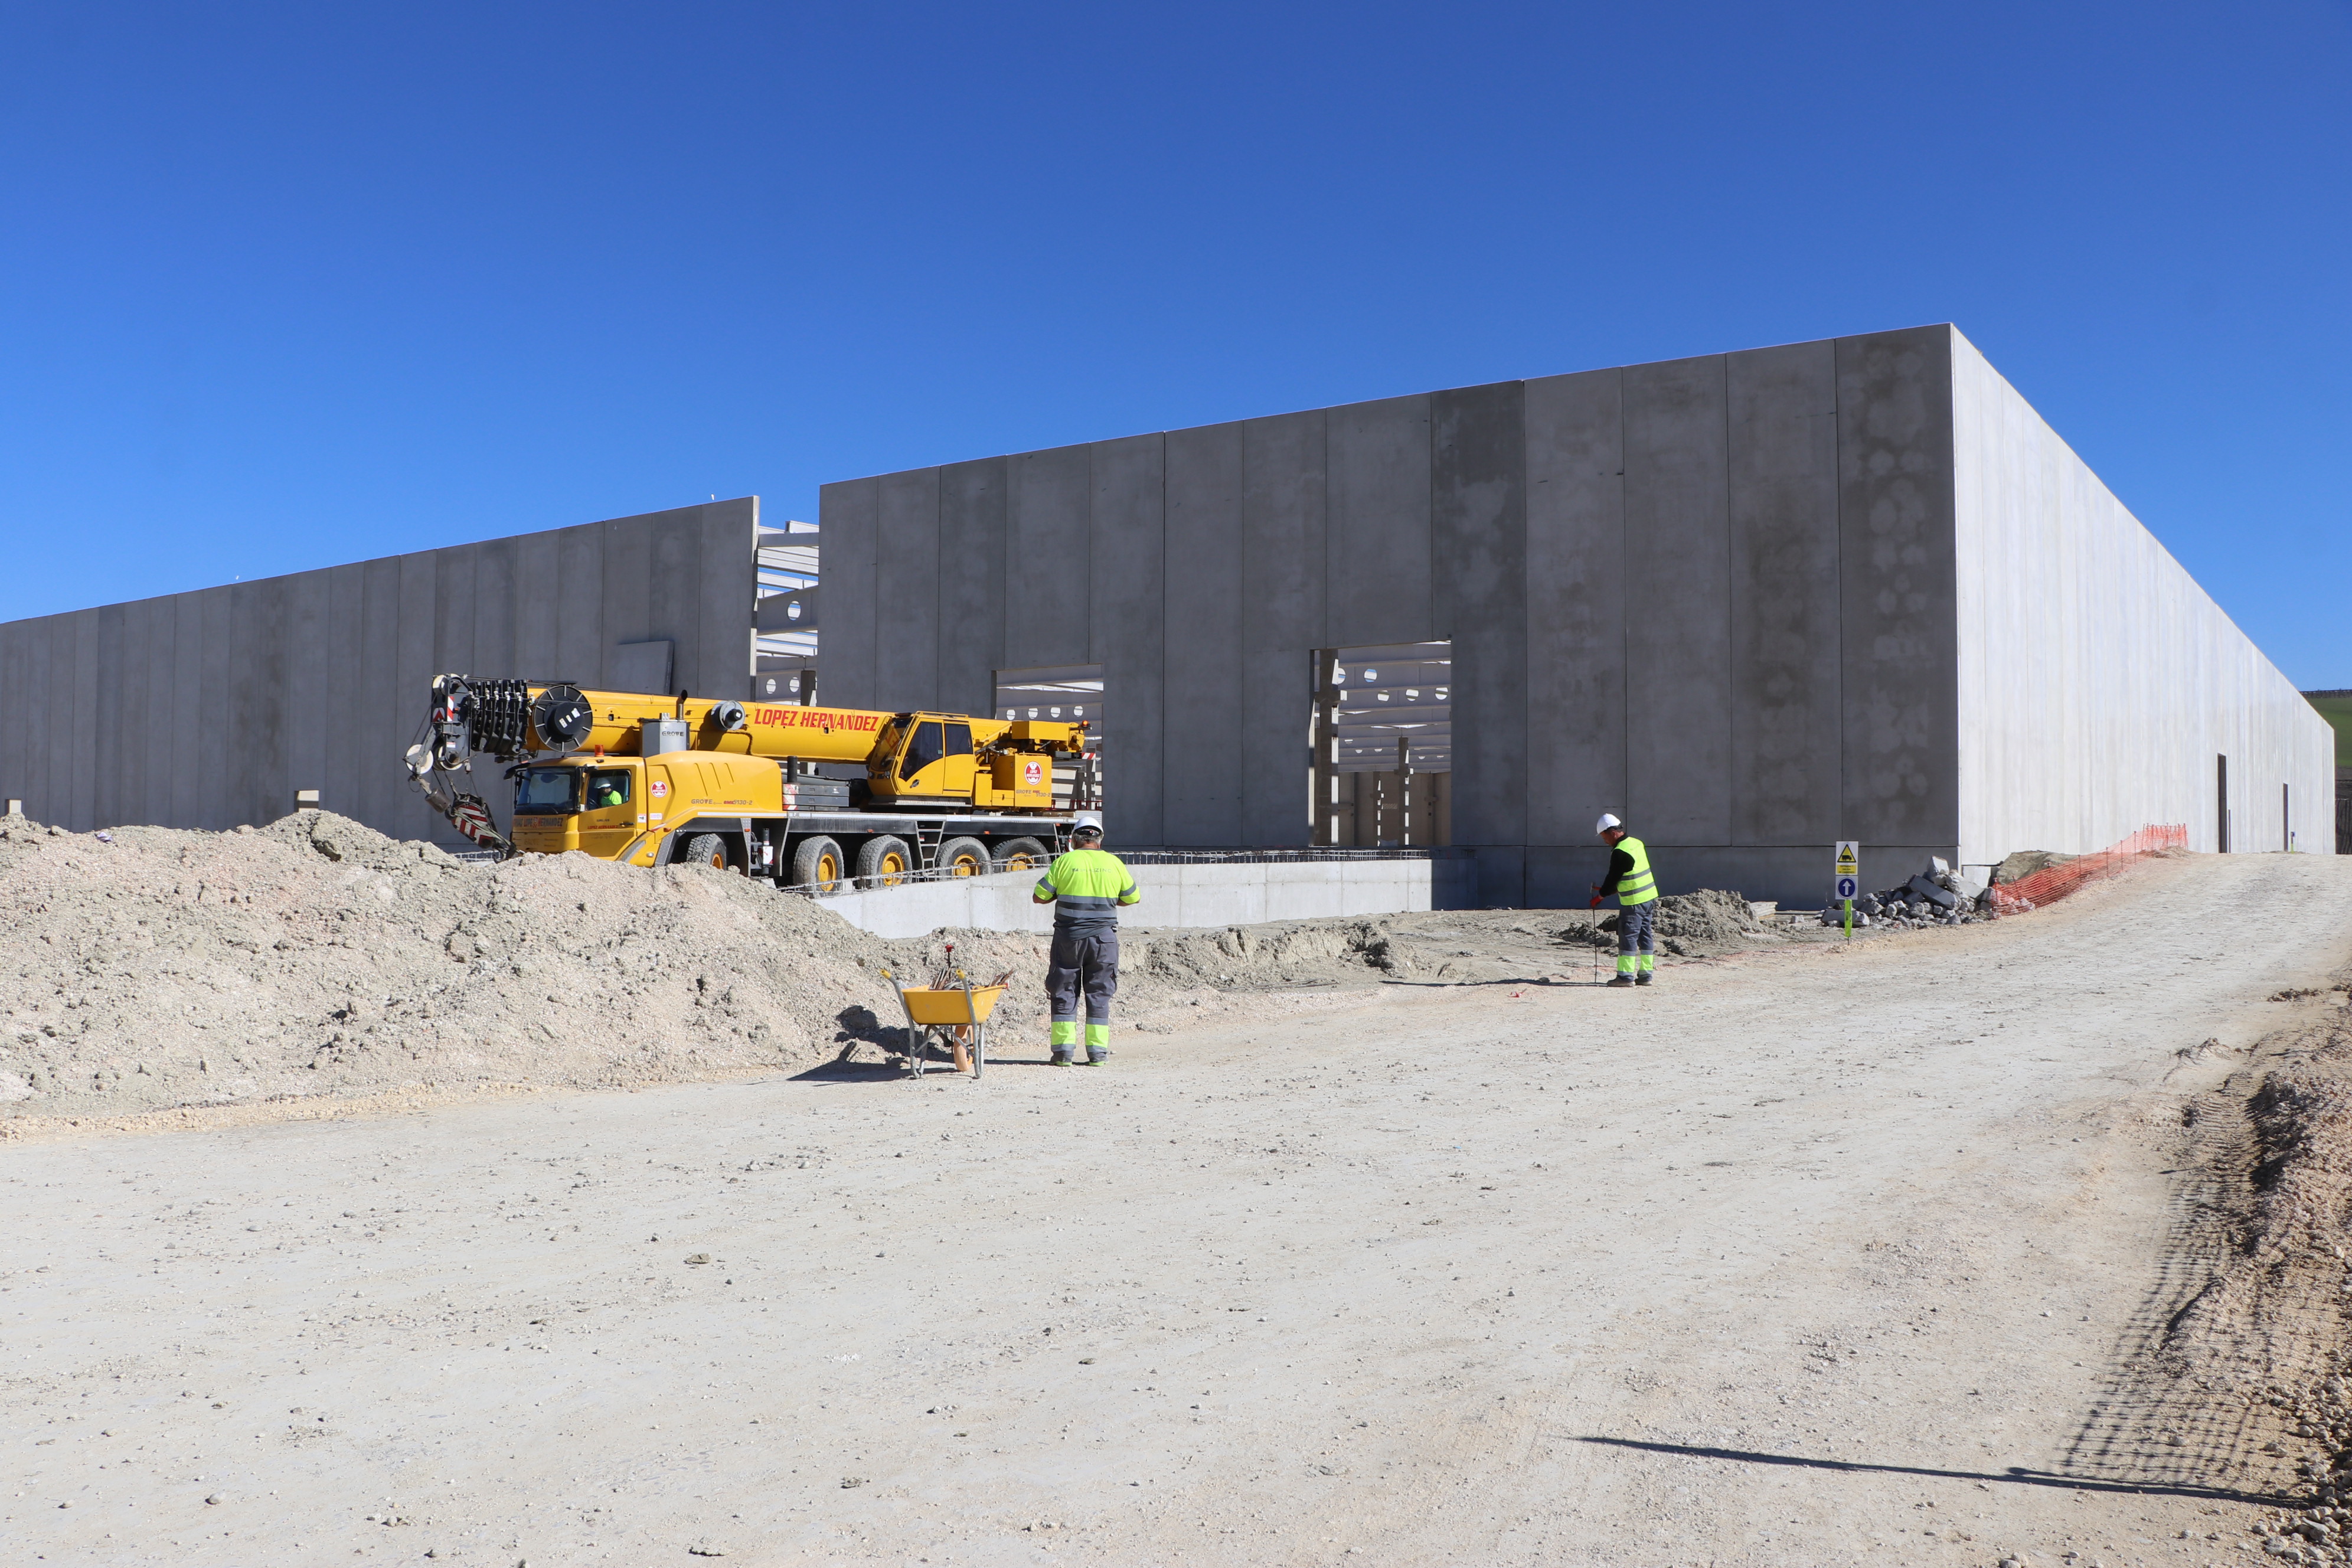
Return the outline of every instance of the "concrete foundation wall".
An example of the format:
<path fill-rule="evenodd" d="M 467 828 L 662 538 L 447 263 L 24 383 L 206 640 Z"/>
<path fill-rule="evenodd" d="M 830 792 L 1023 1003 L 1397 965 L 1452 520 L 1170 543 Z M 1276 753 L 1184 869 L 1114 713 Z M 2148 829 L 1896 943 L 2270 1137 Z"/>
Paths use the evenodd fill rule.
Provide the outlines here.
<path fill-rule="evenodd" d="M 2186 823 L 2192 849 L 2220 848 L 2217 756 L 2228 755 L 2234 852 L 2279 851 L 2289 830 L 2305 852 L 2332 852 L 2333 734 L 2326 722 L 1983 356 L 1955 331 L 1955 477 L 1958 528 L 1961 859 L 1989 862 L 2021 847 L 2081 852 L 2102 847 L 2148 824 Z"/>
<path fill-rule="evenodd" d="M 994 668 L 1099 662 L 1107 683 L 1106 791 L 1115 847 L 1292 847 L 1309 840 L 1307 741 L 1313 649 L 1448 638 L 1454 643 L 1452 843 L 1473 849 L 1484 904 L 1581 905 L 1605 862 L 1591 824 L 1615 810 L 1648 839 L 1668 889 L 1730 885 L 1760 899 L 1817 895 L 1837 837 L 1952 853 L 1957 833 L 1949 330 L 1935 327 L 1403 397 L 834 484 L 823 490 L 829 639 L 845 619 L 888 627 L 936 607 L 943 621 L 937 657 L 886 658 L 860 639 L 826 644 L 827 698 L 879 709 L 976 706 Z M 935 505 L 936 528 L 899 515 Z"/>
<path fill-rule="evenodd" d="M 1339 916 L 1371 915 L 1469 906 L 1475 896 L 1475 868 L 1466 859 L 1137 866 L 1131 868 L 1142 898 L 1122 922 L 1129 930 L 1211 927 Z M 851 892 L 818 901 L 850 923 L 886 939 L 917 937 L 945 927 L 1051 932 L 1053 907 L 1034 902 L 1034 873 L 1018 873 Z"/>
<path fill-rule="evenodd" d="M 400 759 L 426 712 L 431 678 L 445 671 L 606 684 L 621 644 L 664 638 L 674 643 L 673 681 L 698 695 L 748 697 L 757 500 L 746 498 L 0 625 L 0 794 L 23 799 L 31 816 L 80 832 L 130 822 L 214 829 L 271 820 L 291 809 L 296 789 L 319 788 L 324 805 L 394 836 L 462 843 L 408 786 Z M 479 792 L 502 812 L 510 790 L 493 773 L 479 778 Z"/>

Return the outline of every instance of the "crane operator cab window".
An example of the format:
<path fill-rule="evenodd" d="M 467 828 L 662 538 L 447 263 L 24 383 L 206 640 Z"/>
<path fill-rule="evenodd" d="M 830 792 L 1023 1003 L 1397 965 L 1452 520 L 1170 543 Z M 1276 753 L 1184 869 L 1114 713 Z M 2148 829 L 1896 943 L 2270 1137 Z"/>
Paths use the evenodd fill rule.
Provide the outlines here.
<path fill-rule="evenodd" d="M 553 815 L 569 814 L 578 811 L 583 776 L 579 769 L 561 767 L 536 767 L 524 770 L 518 777 L 515 810 L 518 815 Z"/>
<path fill-rule="evenodd" d="M 907 742 L 898 761 L 898 776 L 901 783 L 914 784 L 911 794 L 968 795 L 972 783 L 972 738 L 969 721 L 922 719 L 907 722 Z M 944 762 L 945 768 L 934 768 Z"/>
<path fill-rule="evenodd" d="M 939 721 L 922 721 L 910 726 L 911 732 L 899 765 L 899 777 L 903 780 L 911 780 L 925 768 L 944 756 L 942 725 Z"/>
<path fill-rule="evenodd" d="M 586 794 L 586 810 L 595 810 L 609 807 L 627 807 L 631 799 L 631 772 L 625 769 L 599 769 L 591 773 Z"/>

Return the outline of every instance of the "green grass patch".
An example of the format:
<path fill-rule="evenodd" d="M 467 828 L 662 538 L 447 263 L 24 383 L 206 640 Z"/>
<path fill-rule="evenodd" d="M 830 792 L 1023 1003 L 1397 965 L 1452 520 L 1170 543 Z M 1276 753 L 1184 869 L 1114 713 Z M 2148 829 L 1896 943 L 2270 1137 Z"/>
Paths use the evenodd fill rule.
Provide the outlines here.
<path fill-rule="evenodd" d="M 2334 727 L 2336 747 L 2336 762 L 2338 768 L 2352 767 L 2352 694 L 2331 694 L 2320 696 L 2306 695 L 2306 700 Z"/>

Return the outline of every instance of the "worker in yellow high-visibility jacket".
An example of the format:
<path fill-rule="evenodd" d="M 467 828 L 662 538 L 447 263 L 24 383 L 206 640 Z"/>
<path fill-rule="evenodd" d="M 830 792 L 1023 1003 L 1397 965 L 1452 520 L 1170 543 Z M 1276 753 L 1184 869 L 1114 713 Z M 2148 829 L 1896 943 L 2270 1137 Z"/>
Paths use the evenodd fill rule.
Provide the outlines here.
<path fill-rule="evenodd" d="M 1603 883 L 1595 885 L 1591 906 L 1598 909 L 1604 898 L 1614 895 L 1619 900 L 1617 974 L 1608 983 L 1611 987 L 1647 986 L 1654 981 L 1656 886 L 1644 843 L 1625 831 L 1618 816 L 1604 813 L 1596 825 L 1599 837 L 1613 850 Z"/>
<path fill-rule="evenodd" d="M 1118 984 L 1118 910 L 1138 903 L 1140 894 L 1122 860 L 1100 848 L 1102 831 L 1098 825 L 1083 821 L 1072 829 L 1069 850 L 1056 858 L 1034 889 L 1033 902 L 1055 904 L 1055 921 L 1045 980 L 1051 1008 L 1051 1061 L 1055 1066 L 1073 1065 L 1079 1030 L 1080 1002 L 1083 995 L 1087 1065 L 1099 1065 L 1107 1059 L 1110 1005 Z"/>

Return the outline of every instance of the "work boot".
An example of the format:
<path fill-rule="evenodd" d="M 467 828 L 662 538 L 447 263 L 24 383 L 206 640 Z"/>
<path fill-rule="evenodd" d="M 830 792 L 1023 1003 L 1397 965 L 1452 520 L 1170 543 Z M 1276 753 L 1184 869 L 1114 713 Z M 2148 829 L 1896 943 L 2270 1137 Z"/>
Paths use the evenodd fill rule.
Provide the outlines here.
<path fill-rule="evenodd" d="M 1053 1053 L 1050 1058 L 1050 1066 L 1064 1067 L 1073 1065 L 1073 1058 L 1069 1052 L 1058 1050 Z"/>
<path fill-rule="evenodd" d="M 1635 977 L 1635 984 L 1642 986 L 1646 986 L 1654 984 L 1654 975 L 1652 972 L 1642 972 Z"/>
<path fill-rule="evenodd" d="M 1085 1065 L 1093 1066 L 1104 1065 L 1111 1053 L 1107 1049 L 1089 1049 Z"/>
<path fill-rule="evenodd" d="M 1621 973 L 1607 982 L 1608 988 L 1631 988 L 1639 983 L 1632 976 Z"/>

